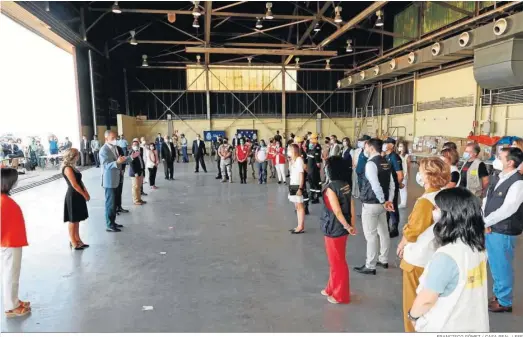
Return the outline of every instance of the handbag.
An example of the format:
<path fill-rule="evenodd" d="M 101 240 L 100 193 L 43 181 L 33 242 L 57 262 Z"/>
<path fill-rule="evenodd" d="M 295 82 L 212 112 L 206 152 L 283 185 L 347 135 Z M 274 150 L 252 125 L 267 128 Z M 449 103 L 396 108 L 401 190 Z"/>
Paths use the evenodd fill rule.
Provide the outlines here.
<path fill-rule="evenodd" d="M 289 194 L 292 196 L 296 195 L 300 187 L 299 185 L 289 185 Z"/>

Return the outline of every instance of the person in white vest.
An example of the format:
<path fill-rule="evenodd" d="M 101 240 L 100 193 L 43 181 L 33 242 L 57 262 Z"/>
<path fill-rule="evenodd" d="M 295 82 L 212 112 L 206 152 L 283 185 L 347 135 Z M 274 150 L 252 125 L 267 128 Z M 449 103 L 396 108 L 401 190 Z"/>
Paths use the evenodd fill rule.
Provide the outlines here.
<path fill-rule="evenodd" d="M 489 310 L 493 312 L 512 312 L 514 274 L 513 263 L 517 238 L 523 231 L 523 177 L 517 169 L 523 161 L 523 152 L 518 148 L 504 148 L 493 164 L 495 170 L 502 171 L 497 175 L 491 176 L 490 182 L 486 197 L 483 202 L 483 209 L 485 225 L 487 229 L 486 244 L 490 269 L 494 283 L 493 288 L 494 297 L 489 300 Z"/>
<path fill-rule="evenodd" d="M 419 168 L 423 184 L 420 184 L 425 190 L 424 194 L 417 200 L 406 224 L 403 229 L 403 237 L 398 246 L 397 251 L 398 257 L 402 258 L 400 266 L 403 272 L 403 307 L 405 332 L 415 332 L 414 327 L 407 314 L 413 303 L 416 296 L 416 290 L 419 285 L 419 280 L 428 261 L 434 252 L 434 242 L 433 224 L 438 221 L 439 212 L 435 212 L 435 197 L 439 191 L 447 185 L 450 178 L 450 167 L 440 159 L 436 157 L 422 159 L 419 164 Z"/>
<path fill-rule="evenodd" d="M 416 299 L 408 313 L 408 317 L 413 323 L 417 332 L 489 332 L 488 296 L 485 239 L 485 224 L 483 220 L 480 200 L 469 191 L 463 188 L 452 188 L 440 191 L 435 198 L 436 211 L 440 212 L 439 221 L 435 223 L 433 232 L 437 249 L 428 263 L 421 277 Z"/>
<path fill-rule="evenodd" d="M 467 145 L 466 149 L 463 155 L 463 157 L 466 161 L 461 168 L 460 173 L 460 187 L 464 187 L 471 191 L 475 195 L 480 198 L 482 198 L 488 186 L 489 182 L 488 172 L 485 164 L 478 157 L 481 150 L 480 145 L 473 143 Z"/>

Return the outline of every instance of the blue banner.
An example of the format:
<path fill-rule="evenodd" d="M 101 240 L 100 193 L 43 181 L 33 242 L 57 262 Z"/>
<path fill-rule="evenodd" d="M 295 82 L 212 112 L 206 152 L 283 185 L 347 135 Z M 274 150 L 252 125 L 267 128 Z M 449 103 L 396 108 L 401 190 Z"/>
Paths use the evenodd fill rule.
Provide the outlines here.
<path fill-rule="evenodd" d="M 217 138 L 221 136 L 223 139 L 225 136 L 225 131 L 204 131 L 204 141 L 216 141 Z"/>
<path fill-rule="evenodd" d="M 257 130 L 239 129 L 237 130 L 237 134 L 239 138 L 244 137 L 248 138 L 252 140 L 257 140 L 257 134 Z M 256 137 L 254 137 L 255 135 Z"/>

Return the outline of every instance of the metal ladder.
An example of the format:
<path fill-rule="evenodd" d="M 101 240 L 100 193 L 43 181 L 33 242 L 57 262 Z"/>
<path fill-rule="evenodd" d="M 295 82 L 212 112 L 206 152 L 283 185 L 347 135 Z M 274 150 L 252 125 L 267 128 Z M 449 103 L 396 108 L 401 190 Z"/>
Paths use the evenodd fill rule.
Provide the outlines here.
<path fill-rule="evenodd" d="M 356 138 L 359 139 L 363 130 L 365 130 L 365 133 L 374 133 L 374 107 L 369 105 L 371 100 L 375 85 L 372 85 L 367 96 L 365 104 L 365 111 L 361 108 L 356 108 L 356 122 L 355 129 Z"/>

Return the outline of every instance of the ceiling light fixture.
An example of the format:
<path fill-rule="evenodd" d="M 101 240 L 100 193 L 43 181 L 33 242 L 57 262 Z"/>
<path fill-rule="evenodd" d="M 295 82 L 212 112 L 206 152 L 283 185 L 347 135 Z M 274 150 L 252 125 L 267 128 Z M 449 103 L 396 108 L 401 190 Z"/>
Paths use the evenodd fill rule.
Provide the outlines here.
<path fill-rule="evenodd" d="M 326 70 L 330 70 L 331 69 L 330 64 L 330 60 L 328 59 L 326 60 L 326 64 L 325 68 Z"/>
<path fill-rule="evenodd" d="M 348 39 L 347 42 L 346 52 L 350 53 L 353 52 L 352 41 L 351 39 Z"/>
<path fill-rule="evenodd" d="M 271 2 L 267 2 L 266 5 L 267 10 L 265 16 L 265 18 L 270 20 L 274 18 L 273 15 L 271 8 L 272 8 L 272 4 Z"/>
<path fill-rule="evenodd" d="M 201 56 L 200 55 L 196 55 L 197 64 L 199 65 L 201 60 Z"/>
<path fill-rule="evenodd" d="M 194 7 L 192 13 L 192 15 L 196 18 L 200 16 L 201 16 L 201 14 L 199 6 L 199 1 L 193 1 Z"/>
<path fill-rule="evenodd" d="M 117 14 L 121 14 L 122 12 L 118 4 L 118 1 L 115 1 L 111 9 L 113 13 Z"/>
<path fill-rule="evenodd" d="M 300 58 L 295 58 L 295 68 L 300 68 L 299 62 Z"/>
<path fill-rule="evenodd" d="M 254 26 L 258 29 L 259 29 L 263 28 L 262 22 L 260 18 L 257 18 L 256 26 Z"/>
<path fill-rule="evenodd" d="M 248 58 L 248 66 L 252 66 L 252 57 L 248 57 L 247 60 Z"/>
<path fill-rule="evenodd" d="M 376 13 L 377 19 L 375 25 L 377 27 L 383 27 L 384 25 L 383 16 L 383 12 L 380 10 L 379 9 Z"/>
<path fill-rule="evenodd" d="M 192 26 L 195 28 L 200 28 L 199 22 L 197 17 L 194 17 L 194 20 Z"/>
<path fill-rule="evenodd" d="M 341 15 L 342 7 L 340 6 L 336 6 L 335 9 L 335 15 L 334 22 L 337 23 L 341 23 L 343 21 Z"/>
<path fill-rule="evenodd" d="M 147 60 L 147 55 L 143 54 L 145 55 L 142 55 L 142 67 L 147 67 L 149 66 Z"/>
<path fill-rule="evenodd" d="M 130 42 L 131 45 L 137 45 L 138 43 L 136 39 L 135 40 L 135 36 L 136 32 L 133 30 L 131 30 L 130 33 L 131 37 Z"/>
<path fill-rule="evenodd" d="M 321 31 L 321 28 L 319 22 L 317 22 L 314 27 L 314 31 L 317 32 Z"/>

